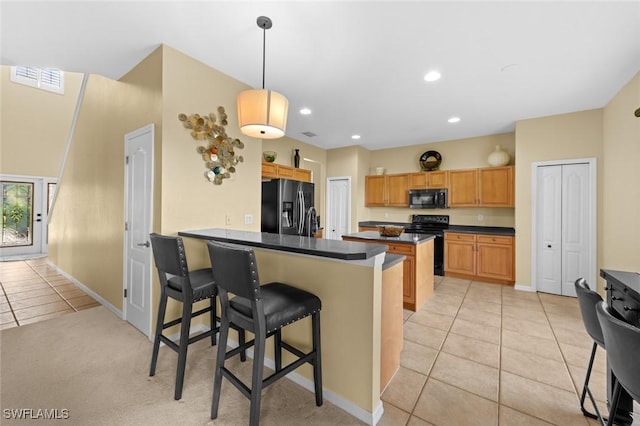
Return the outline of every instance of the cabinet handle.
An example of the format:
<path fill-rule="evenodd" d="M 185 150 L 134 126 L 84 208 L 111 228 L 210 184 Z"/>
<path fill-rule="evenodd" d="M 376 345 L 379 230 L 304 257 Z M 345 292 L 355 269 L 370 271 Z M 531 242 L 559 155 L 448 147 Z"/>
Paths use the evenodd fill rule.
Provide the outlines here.
<path fill-rule="evenodd" d="M 616 296 L 612 296 L 611 299 L 613 301 L 623 300 L 623 298 Z"/>
<path fill-rule="evenodd" d="M 640 311 L 640 309 L 638 308 L 631 308 L 627 306 L 625 306 L 622 308 L 626 311 Z"/>
<path fill-rule="evenodd" d="M 612 289 L 613 288 L 609 287 L 605 286 L 604 289 L 606 291 L 608 291 Z"/>

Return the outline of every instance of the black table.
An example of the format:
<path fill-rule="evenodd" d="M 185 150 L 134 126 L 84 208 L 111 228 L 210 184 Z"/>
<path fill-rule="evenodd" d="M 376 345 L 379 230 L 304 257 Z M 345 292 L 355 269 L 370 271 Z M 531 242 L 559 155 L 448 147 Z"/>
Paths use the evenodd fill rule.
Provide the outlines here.
<path fill-rule="evenodd" d="M 600 269 L 600 275 L 608 282 L 605 288 L 607 292 L 607 305 L 611 307 L 617 317 L 622 320 L 637 327 L 640 327 L 640 274 L 633 272 Z M 617 424 L 628 425 L 632 424 L 633 400 L 623 388 L 622 390 L 616 420 Z M 612 399 L 613 389 L 615 382 L 615 376 L 609 367 L 608 369 L 607 380 L 607 394 L 610 402 Z"/>

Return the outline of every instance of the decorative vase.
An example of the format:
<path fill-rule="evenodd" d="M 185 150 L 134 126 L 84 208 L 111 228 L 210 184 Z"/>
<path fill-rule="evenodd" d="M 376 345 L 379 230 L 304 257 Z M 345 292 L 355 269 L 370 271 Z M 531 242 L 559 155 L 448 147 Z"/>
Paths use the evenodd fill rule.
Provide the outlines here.
<path fill-rule="evenodd" d="M 506 151 L 502 150 L 500 145 L 496 145 L 495 150 L 488 156 L 487 160 L 489 165 L 494 167 L 507 165 L 509 163 L 510 157 Z"/>
<path fill-rule="evenodd" d="M 294 166 L 295 168 L 299 168 L 300 160 L 299 149 L 295 149 L 294 160 Z"/>

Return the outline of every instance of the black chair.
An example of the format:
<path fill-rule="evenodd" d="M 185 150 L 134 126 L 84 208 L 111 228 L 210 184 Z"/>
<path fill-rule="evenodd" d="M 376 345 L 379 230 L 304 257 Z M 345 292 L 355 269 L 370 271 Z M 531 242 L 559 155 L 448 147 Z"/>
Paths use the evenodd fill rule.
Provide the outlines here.
<path fill-rule="evenodd" d="M 155 261 L 159 276 L 161 291 L 150 371 L 149 375 L 154 377 L 160 344 L 161 341 L 178 353 L 178 360 L 174 398 L 178 401 L 181 397 L 184 379 L 188 345 L 210 336 L 212 345 L 216 345 L 216 334 L 220 328 L 216 326 L 216 297 L 218 290 L 214 283 L 211 268 L 205 268 L 189 272 L 182 238 L 165 236 L 152 233 L 150 237 Z M 191 319 L 210 312 L 211 329 L 189 338 Z M 169 297 L 182 302 L 182 317 L 164 323 L 167 301 Z M 181 323 L 179 345 L 162 334 L 163 330 Z M 204 299 L 210 299 L 210 306 L 193 313 L 193 304 Z"/>
<path fill-rule="evenodd" d="M 607 425 L 613 425 L 617 410 L 622 389 L 626 391 L 636 402 L 640 402 L 640 364 L 637 357 L 640 352 L 640 329 L 614 317 L 604 302 L 599 302 L 596 307 L 597 316 L 601 326 L 607 350 L 607 358 L 609 366 L 615 376 L 614 387 Z"/>
<path fill-rule="evenodd" d="M 318 297 L 306 291 L 278 282 L 260 285 L 254 251 L 250 248 L 232 244 L 209 241 L 208 246 L 214 279 L 218 287 L 221 311 L 220 337 L 215 368 L 211 418 L 217 418 L 223 376 L 229 380 L 244 395 L 250 399 L 250 426 L 259 425 L 261 390 L 306 362 L 313 365 L 316 405 L 321 406 L 323 402 L 322 395 L 320 317 L 321 302 Z M 312 350 L 307 354 L 282 341 L 281 331 L 283 327 L 310 315 L 312 322 Z M 254 345 L 254 353 L 251 389 L 225 367 L 225 360 Z M 230 321 L 242 328 L 253 333 L 254 339 L 230 351 L 226 349 Z M 265 352 L 265 340 L 274 335 L 275 361 L 275 372 L 263 380 L 262 376 Z M 282 348 L 297 356 L 297 360 L 282 368 Z M 233 293 L 235 297 L 229 298 L 228 293 Z"/>
<path fill-rule="evenodd" d="M 603 300 L 599 294 L 590 289 L 584 278 L 580 278 L 575 281 L 575 286 L 584 325 L 587 332 L 593 340 L 593 345 L 580 401 L 581 409 L 584 415 L 591 418 L 598 419 L 602 422 L 606 421 L 601 415 L 599 411 L 595 400 L 589 387 L 589 382 L 598 345 L 605 350 L 605 345 L 599 321 L 596 312 L 595 305 Z M 584 406 L 585 398 L 588 395 L 597 414 L 590 413 Z"/>

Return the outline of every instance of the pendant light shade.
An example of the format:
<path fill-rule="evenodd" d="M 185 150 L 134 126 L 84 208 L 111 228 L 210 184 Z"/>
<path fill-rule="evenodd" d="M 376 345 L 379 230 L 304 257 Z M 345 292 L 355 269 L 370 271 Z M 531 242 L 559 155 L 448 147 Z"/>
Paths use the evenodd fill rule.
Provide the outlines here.
<path fill-rule="evenodd" d="M 256 89 L 246 90 L 239 93 L 237 99 L 238 122 L 241 132 L 250 137 L 266 139 L 275 139 L 284 136 L 286 127 L 288 108 L 288 101 L 286 97 L 277 92 L 265 89 L 265 62 L 266 30 L 272 28 L 272 22 L 269 17 L 261 16 L 257 18 L 257 24 L 263 31 L 263 58 L 262 81 L 262 89 Z"/>
<path fill-rule="evenodd" d="M 241 132 L 246 135 L 252 137 L 266 139 L 274 139 L 284 136 L 286 127 L 288 107 L 288 100 L 281 94 L 270 90 L 262 89 L 255 89 L 253 90 L 246 90 L 240 93 L 237 98 L 238 119 Z"/>

